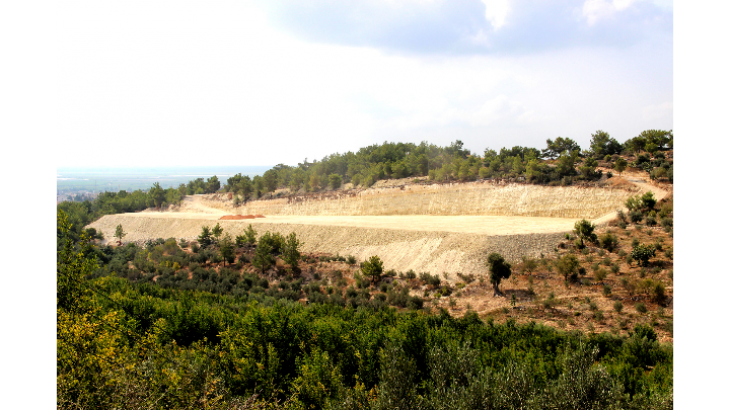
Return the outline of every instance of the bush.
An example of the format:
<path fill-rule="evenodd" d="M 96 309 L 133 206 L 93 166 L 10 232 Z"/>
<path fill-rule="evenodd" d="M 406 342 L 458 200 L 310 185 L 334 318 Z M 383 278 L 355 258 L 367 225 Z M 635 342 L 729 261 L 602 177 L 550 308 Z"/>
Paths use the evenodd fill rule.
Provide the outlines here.
<path fill-rule="evenodd" d="M 575 223 L 573 232 L 574 232 L 580 241 L 579 248 L 583 248 L 585 244 L 583 243 L 586 241 L 594 243 L 597 242 L 598 238 L 594 232 L 596 226 L 587 220 L 583 219 Z"/>
<path fill-rule="evenodd" d="M 419 274 L 419 279 L 424 282 L 424 283 L 433 287 L 436 288 L 440 286 L 441 282 L 440 278 L 436 275 L 432 275 L 427 272 L 423 272 Z"/>
<path fill-rule="evenodd" d="M 651 216 L 648 216 L 645 221 L 645 223 L 648 227 L 652 227 L 656 225 L 657 223 L 655 218 Z"/>
<path fill-rule="evenodd" d="M 636 211 L 631 211 L 629 214 L 630 221 L 635 224 L 641 222 L 642 218 L 643 220 L 643 215 L 641 211 L 635 210 Z"/>
<path fill-rule="evenodd" d="M 673 224 L 673 219 L 668 217 L 662 217 L 660 222 L 663 228 L 672 228 Z"/>
<path fill-rule="evenodd" d="M 645 338 L 649 341 L 657 341 L 657 336 L 656 332 L 652 328 L 652 327 L 646 324 L 637 324 L 634 328 L 634 330 L 631 335 L 632 338 L 641 339 Z"/>
<path fill-rule="evenodd" d="M 612 292 L 612 288 L 608 285 L 604 285 L 603 288 L 603 292 L 604 296 L 608 297 L 611 296 Z"/>
<path fill-rule="evenodd" d="M 622 309 L 623 311 L 623 306 L 622 302 L 618 301 L 615 301 L 613 305 L 614 310 L 618 313 L 621 313 Z"/>
<path fill-rule="evenodd" d="M 635 308 L 637 312 L 642 313 L 646 313 L 647 311 L 647 309 L 644 303 L 638 302 L 640 303 L 635 304 Z"/>
<path fill-rule="evenodd" d="M 600 246 L 612 253 L 618 246 L 618 238 L 614 235 L 610 233 L 606 233 L 600 237 Z"/>
<path fill-rule="evenodd" d="M 656 251 L 653 245 L 637 244 L 633 249 L 631 253 L 631 257 L 639 262 L 640 266 L 644 267 L 648 266 L 650 258 L 655 256 Z"/>

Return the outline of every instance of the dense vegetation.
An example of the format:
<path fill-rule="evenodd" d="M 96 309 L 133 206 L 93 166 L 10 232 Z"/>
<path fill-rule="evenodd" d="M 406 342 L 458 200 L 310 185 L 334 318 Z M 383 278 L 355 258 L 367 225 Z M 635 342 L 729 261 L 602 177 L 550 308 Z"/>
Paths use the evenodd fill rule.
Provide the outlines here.
<path fill-rule="evenodd" d="M 425 311 L 416 301 L 399 298 L 409 281 L 427 282 L 434 291 L 447 292 L 435 276 L 385 273 L 377 258 L 362 263 L 362 275 L 354 286 L 339 282 L 335 272 L 318 270 L 323 259 L 301 254 L 296 259 L 297 241 L 271 234 L 230 237 L 216 227 L 200 233 L 205 247 L 185 252 L 174 239 L 151 241 L 146 246 L 98 247 L 82 232 L 76 241 L 64 213 L 60 212 L 58 228 L 58 403 L 61 408 L 455 408 L 672 408 L 672 346 L 660 344 L 652 328 L 638 325 L 630 337 L 562 331 L 532 323 L 526 324 L 485 322 L 472 312 L 456 319 L 443 310 Z M 229 240 L 233 244 L 235 258 L 226 261 L 223 254 Z M 266 254 L 274 258 L 268 267 L 252 263 Z M 308 305 L 295 301 L 306 296 Z"/>
<path fill-rule="evenodd" d="M 278 188 L 288 188 L 292 191 L 315 191 L 328 187 L 335 189 L 343 183 L 351 183 L 368 187 L 379 180 L 415 176 L 427 177 L 435 181 L 468 181 L 480 178 L 512 178 L 534 183 L 554 183 L 569 184 L 576 180 L 594 180 L 602 175 L 596 168 L 599 164 L 613 169 L 618 156 L 636 154 L 637 158 L 628 165 L 644 169 L 657 179 L 672 179 L 672 162 L 667 160 L 663 152 L 673 147 L 673 135 L 671 131 L 648 130 L 622 144 L 611 138 L 609 134 L 599 130 L 591 136 L 590 148 L 583 152 L 577 143 L 569 138 L 558 137 L 555 141 L 547 139 L 547 148 L 542 150 L 526 147 L 501 148 L 499 152 L 487 148 L 482 157 L 463 148 L 463 143 L 458 140 L 446 148 L 423 142 L 419 144 L 409 143 L 389 143 L 377 144 L 360 149 L 357 153 L 333 154 L 311 163 L 306 160 L 295 167 L 280 164 L 268 171 L 261 177 L 257 176 L 252 179 L 246 176 L 237 175 L 228 179 L 222 190 L 234 193 L 239 200 L 255 199 Z"/>

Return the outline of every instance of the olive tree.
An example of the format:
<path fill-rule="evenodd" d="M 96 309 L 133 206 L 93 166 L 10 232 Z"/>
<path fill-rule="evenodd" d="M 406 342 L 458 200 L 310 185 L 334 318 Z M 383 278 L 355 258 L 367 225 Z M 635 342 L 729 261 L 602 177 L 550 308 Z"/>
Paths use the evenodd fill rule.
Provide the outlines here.
<path fill-rule="evenodd" d="M 511 266 L 499 253 L 493 252 L 487 258 L 486 266 L 489 268 L 490 280 L 494 290 L 494 296 L 502 295 L 499 289 L 499 285 L 503 279 L 508 279 L 511 275 Z"/>
<path fill-rule="evenodd" d="M 580 263 L 576 256 L 569 254 L 558 260 L 556 267 L 557 271 L 564 276 L 566 287 L 569 283 L 569 278 L 577 274 Z"/>

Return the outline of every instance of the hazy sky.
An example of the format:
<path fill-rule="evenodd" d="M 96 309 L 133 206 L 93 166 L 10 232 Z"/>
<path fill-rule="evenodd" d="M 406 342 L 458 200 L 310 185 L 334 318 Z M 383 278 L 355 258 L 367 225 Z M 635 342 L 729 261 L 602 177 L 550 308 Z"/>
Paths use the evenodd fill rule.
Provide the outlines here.
<path fill-rule="evenodd" d="M 201 2 L 176 1 L 64 2 L 54 19 L 58 29 L 50 34 L 56 50 L 54 87 L 58 129 L 64 143 L 57 146 L 59 166 L 270 165 L 282 162 L 291 165 L 335 152 L 342 152 L 385 141 L 428 142 L 445 145 L 459 138 L 473 151 L 517 145 L 544 147 L 546 138 L 570 137 L 587 147 L 591 132 L 603 129 L 622 142 L 648 128 L 673 129 L 673 9 L 671 1 L 631 0 L 378 0 L 366 2 L 324 1 L 238 1 Z"/>

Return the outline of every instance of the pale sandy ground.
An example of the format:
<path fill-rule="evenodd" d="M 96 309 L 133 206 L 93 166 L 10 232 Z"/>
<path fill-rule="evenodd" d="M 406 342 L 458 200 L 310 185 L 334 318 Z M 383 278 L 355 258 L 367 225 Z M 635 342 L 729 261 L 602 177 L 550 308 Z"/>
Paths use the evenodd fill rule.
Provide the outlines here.
<path fill-rule="evenodd" d="M 218 221 L 220 217 L 232 212 L 207 206 L 202 196 L 188 196 L 181 208 L 185 212 L 165 211 L 151 211 L 106 216 L 90 225 L 101 231 L 111 243 L 116 225 L 121 224 L 128 234 L 124 241 L 140 241 L 157 238 L 179 238 L 194 239 L 205 225 L 212 226 L 219 222 L 233 236 L 240 234 L 250 224 L 261 234 L 266 231 L 275 231 L 285 235 L 293 231 L 303 240 L 305 252 L 322 252 L 345 255 L 351 254 L 362 260 L 376 254 L 384 260 L 387 269 L 425 271 L 434 273 L 449 272 L 482 273 L 488 252 L 499 252 L 511 261 L 517 261 L 523 256 L 534 257 L 551 252 L 566 232 L 570 232 L 576 220 L 571 218 L 526 217 L 510 216 L 443 216 L 421 215 L 365 216 L 283 216 L 275 215 L 254 219 Z M 666 191 L 631 174 L 628 178 L 643 190 L 651 190 L 659 200 L 667 195 Z M 593 221 L 603 223 L 615 218 L 615 211 Z"/>
<path fill-rule="evenodd" d="M 329 226 L 416 231 L 468 233 L 487 235 L 510 235 L 536 233 L 550 233 L 571 231 L 576 220 L 565 218 L 523 217 L 484 216 L 422 216 L 418 215 L 396 216 L 281 216 L 275 215 L 263 218 L 226 221 L 245 225 L 274 224 L 283 224 Z M 126 217 L 141 218 L 182 219 L 216 221 L 226 213 L 221 211 L 216 213 L 166 212 L 147 212 L 124 214 Z"/>

